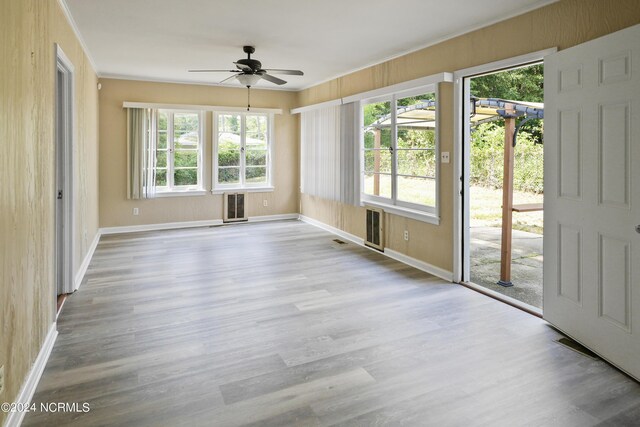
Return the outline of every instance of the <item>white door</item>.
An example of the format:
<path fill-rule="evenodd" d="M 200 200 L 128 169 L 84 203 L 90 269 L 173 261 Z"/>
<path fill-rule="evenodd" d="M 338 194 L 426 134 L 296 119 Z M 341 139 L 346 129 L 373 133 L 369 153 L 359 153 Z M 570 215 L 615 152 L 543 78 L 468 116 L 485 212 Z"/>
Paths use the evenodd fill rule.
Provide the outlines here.
<path fill-rule="evenodd" d="M 68 266 L 68 260 L 66 254 L 66 227 L 65 190 L 65 180 L 66 176 L 65 172 L 67 121 L 66 107 L 65 72 L 58 67 L 56 75 L 56 139 L 55 143 L 56 157 L 56 210 L 55 214 L 56 226 L 56 233 L 55 237 L 56 245 L 56 294 L 59 295 L 67 293 L 67 287 L 68 275 L 66 271 L 66 266 Z"/>
<path fill-rule="evenodd" d="M 544 318 L 559 329 L 636 378 L 640 380 L 640 226 L 640 180 L 640 24 L 615 33 L 545 57 L 545 125 L 544 156 L 545 160 L 544 279 Z"/>
<path fill-rule="evenodd" d="M 61 294 L 72 293 L 75 289 L 73 278 L 73 158 L 73 102 L 74 94 L 73 89 L 74 67 L 59 46 L 56 46 L 56 74 L 55 95 L 56 99 L 55 146 L 56 155 L 55 166 L 56 171 L 55 182 L 55 191 L 56 207 L 55 214 L 56 290 L 56 296 Z"/>

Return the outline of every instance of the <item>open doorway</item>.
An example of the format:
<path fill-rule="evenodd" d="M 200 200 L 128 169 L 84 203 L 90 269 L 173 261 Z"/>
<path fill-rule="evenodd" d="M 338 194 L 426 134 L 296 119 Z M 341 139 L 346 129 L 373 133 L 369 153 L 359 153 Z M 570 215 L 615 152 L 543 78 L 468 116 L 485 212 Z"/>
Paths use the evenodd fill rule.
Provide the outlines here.
<path fill-rule="evenodd" d="M 73 292 L 74 288 L 73 277 L 73 218 L 72 213 L 73 197 L 73 92 L 74 70 L 73 66 L 60 47 L 56 45 L 55 110 L 55 220 L 55 262 L 56 298 L 58 311 L 63 300 L 62 296 Z"/>
<path fill-rule="evenodd" d="M 473 104 L 470 120 L 471 129 L 469 144 L 469 190 L 470 276 L 471 282 L 538 308 L 542 309 L 543 217 L 543 151 L 542 144 L 544 109 L 543 78 L 543 63 L 538 63 L 470 78 L 470 94 Z"/>
<path fill-rule="evenodd" d="M 543 82 L 544 76 L 542 58 L 550 52 L 545 51 L 456 72 L 457 90 L 461 101 L 458 105 L 460 132 L 460 198 L 458 204 L 460 214 L 458 271 L 457 278 L 469 286 L 537 314 L 542 315 L 543 289 L 543 190 L 544 160 L 543 156 L 544 96 Z"/>

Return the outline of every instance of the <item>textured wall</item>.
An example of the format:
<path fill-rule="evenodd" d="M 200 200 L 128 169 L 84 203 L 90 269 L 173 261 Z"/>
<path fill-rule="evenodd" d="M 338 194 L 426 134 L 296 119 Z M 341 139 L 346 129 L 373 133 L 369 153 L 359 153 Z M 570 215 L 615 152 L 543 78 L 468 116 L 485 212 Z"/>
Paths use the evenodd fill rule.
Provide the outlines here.
<path fill-rule="evenodd" d="M 124 101 L 176 104 L 209 105 L 240 107 L 246 106 L 247 89 L 241 88 L 236 89 L 211 86 L 161 83 L 109 79 L 101 79 L 102 89 L 99 96 L 100 112 L 100 226 L 104 227 L 205 220 L 222 219 L 222 195 L 184 196 L 143 200 L 127 200 L 126 149 L 126 111 L 122 106 Z M 253 216 L 298 213 L 298 170 L 297 117 L 288 114 L 297 98 L 293 92 L 266 90 L 251 90 L 251 105 L 256 108 L 282 108 L 283 114 L 275 115 L 274 140 L 273 184 L 276 191 L 261 193 L 250 193 L 248 197 L 248 215 Z M 211 115 L 208 113 L 205 140 L 205 163 L 209 172 L 203 176 L 205 188 L 211 190 L 212 136 Z M 139 216 L 132 216 L 133 207 L 139 207 Z M 268 207 L 263 207 L 263 199 L 268 199 Z"/>
<path fill-rule="evenodd" d="M 298 106 L 304 106 L 351 95 L 421 77 L 443 72 L 451 72 L 462 69 L 553 47 L 564 49 L 632 25 L 640 23 L 640 0 L 562 0 L 551 5 L 362 70 L 299 92 Z M 387 213 L 387 241 L 390 248 L 449 271 L 453 269 L 453 173 L 452 164 L 443 164 L 441 168 L 440 196 L 441 206 L 441 222 L 438 227 Z M 364 214 L 359 210 L 329 201 L 301 195 L 301 213 L 360 236 L 364 233 Z M 441 117 L 440 140 L 442 151 L 453 151 L 453 91 L 450 85 L 441 85 L 441 102 L 443 106 Z M 408 243 L 402 239 L 402 233 L 406 228 L 412 237 Z"/>
<path fill-rule="evenodd" d="M 55 0 L 0 0 L 0 37 L 2 48 L 0 67 L 0 180 L 0 258 L 2 262 L 0 289 L 0 365 L 5 365 L 5 389 L 0 395 L 0 402 L 14 401 L 40 349 L 54 315 L 54 112 L 55 42 L 59 43 L 74 65 L 76 72 L 76 128 L 73 133 L 76 139 L 74 176 L 76 183 L 74 212 L 76 217 L 74 264 L 77 269 L 97 231 L 98 217 L 97 194 L 97 107 L 96 76 Z M 0 413 L 0 424 L 6 414 Z"/>

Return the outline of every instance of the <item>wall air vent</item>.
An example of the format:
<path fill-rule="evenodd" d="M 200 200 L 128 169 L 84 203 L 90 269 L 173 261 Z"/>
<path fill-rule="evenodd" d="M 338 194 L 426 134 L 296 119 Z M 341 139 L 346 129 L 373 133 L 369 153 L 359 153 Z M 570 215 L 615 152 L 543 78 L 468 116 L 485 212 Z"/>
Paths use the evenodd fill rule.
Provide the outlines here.
<path fill-rule="evenodd" d="M 232 222 L 247 221 L 248 219 L 246 208 L 246 193 L 224 193 L 224 207 L 223 222 L 227 223 Z"/>
<path fill-rule="evenodd" d="M 366 207 L 366 234 L 365 245 L 379 250 L 384 252 L 384 211 L 381 209 Z"/>

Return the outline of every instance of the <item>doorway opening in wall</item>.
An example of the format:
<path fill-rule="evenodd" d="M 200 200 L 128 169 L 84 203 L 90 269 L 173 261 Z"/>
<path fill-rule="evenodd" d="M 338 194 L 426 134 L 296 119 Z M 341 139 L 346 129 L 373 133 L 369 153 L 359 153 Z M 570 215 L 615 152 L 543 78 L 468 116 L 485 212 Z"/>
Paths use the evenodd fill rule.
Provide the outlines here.
<path fill-rule="evenodd" d="M 73 218 L 72 212 L 73 200 L 73 123 L 74 67 L 60 47 L 56 45 L 55 110 L 55 249 L 55 295 L 58 312 L 61 307 L 65 295 L 73 292 L 74 288 L 73 277 Z"/>
<path fill-rule="evenodd" d="M 537 314 L 541 314 L 543 298 L 543 125 L 544 119 L 543 62 L 537 61 L 506 68 L 490 70 L 464 77 L 463 103 L 466 99 L 463 147 L 464 194 L 463 199 L 463 281 L 471 284 Z"/>

